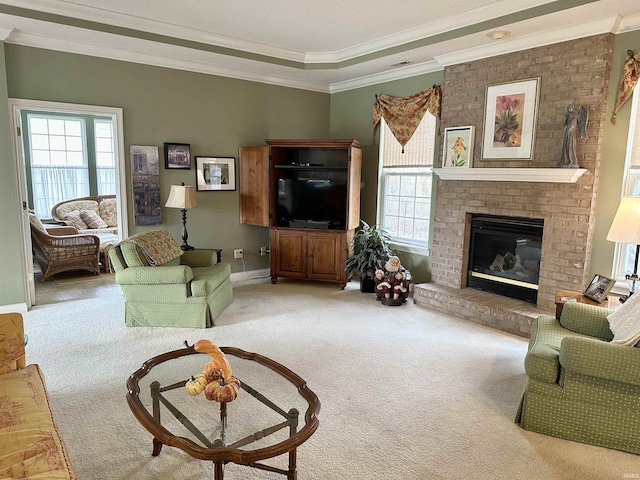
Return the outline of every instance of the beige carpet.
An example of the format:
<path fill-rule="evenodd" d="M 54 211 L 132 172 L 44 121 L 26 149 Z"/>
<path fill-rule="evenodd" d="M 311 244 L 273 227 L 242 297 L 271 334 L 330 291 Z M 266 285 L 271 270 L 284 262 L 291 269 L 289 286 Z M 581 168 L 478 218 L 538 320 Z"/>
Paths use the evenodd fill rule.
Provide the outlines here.
<path fill-rule="evenodd" d="M 512 423 L 524 383 L 523 361 L 527 340 L 408 304 L 390 308 L 377 303 L 371 295 L 360 293 L 353 281 L 344 292 L 330 284 L 282 281 L 275 285 L 260 283 L 234 287 L 235 303 L 221 315 L 218 327 L 205 330 L 166 328 L 126 328 L 123 318 L 124 306 L 121 296 L 72 301 L 38 307 L 26 315 L 27 361 L 40 364 L 45 374 L 55 415 L 80 480 L 135 479 L 213 479 L 212 464 L 193 459 L 176 448 L 165 447 L 159 457 L 151 457 L 151 436 L 132 416 L 125 399 L 125 381 L 147 358 L 202 338 L 263 354 L 284 364 L 303 377 L 322 400 L 319 430 L 298 450 L 299 480 L 448 479 L 608 479 L 639 478 L 640 456 L 567 441 L 525 431 Z M 284 479 L 278 475 L 229 464 L 225 471 L 225 479 Z"/>

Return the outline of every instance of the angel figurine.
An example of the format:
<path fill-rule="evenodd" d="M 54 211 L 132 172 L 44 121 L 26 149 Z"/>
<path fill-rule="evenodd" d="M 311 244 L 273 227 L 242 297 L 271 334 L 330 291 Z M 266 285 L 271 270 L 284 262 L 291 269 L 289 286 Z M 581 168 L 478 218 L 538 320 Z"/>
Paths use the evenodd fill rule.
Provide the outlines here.
<path fill-rule="evenodd" d="M 564 128 L 564 136 L 562 148 L 562 155 L 557 167 L 562 168 L 580 168 L 576 156 L 576 128 L 579 128 L 580 136 L 585 142 L 588 138 L 586 128 L 588 117 L 588 109 L 583 105 L 577 105 L 572 103 L 567 107 L 563 126 Z"/>

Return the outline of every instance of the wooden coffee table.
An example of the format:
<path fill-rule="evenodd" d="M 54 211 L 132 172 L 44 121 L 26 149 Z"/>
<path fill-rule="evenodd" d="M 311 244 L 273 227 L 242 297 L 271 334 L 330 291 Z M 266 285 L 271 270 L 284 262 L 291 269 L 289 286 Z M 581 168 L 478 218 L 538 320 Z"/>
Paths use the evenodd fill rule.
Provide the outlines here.
<path fill-rule="evenodd" d="M 190 396 L 185 389 L 185 383 L 193 375 L 199 374 L 211 357 L 189 347 L 159 355 L 148 360 L 127 379 L 127 401 L 135 417 L 153 436 L 153 456 L 159 455 L 163 445 L 177 447 L 193 457 L 214 462 L 214 480 L 224 479 L 224 466 L 230 462 L 285 475 L 288 480 L 297 480 L 296 449 L 314 433 L 319 424 L 317 417 L 320 410 L 320 402 L 316 394 L 308 388 L 305 381 L 286 367 L 264 356 L 231 347 L 221 347 L 233 369 L 233 374 L 242 384 L 238 396 L 233 402 L 221 403 L 207 400 L 204 395 Z M 289 457 L 287 469 L 282 469 L 258 462 L 287 453 Z"/>

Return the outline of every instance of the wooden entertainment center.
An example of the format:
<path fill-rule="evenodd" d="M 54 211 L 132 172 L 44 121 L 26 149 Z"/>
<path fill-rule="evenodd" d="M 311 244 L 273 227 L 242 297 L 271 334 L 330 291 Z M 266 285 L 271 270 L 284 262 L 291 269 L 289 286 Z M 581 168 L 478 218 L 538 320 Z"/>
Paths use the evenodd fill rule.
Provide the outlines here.
<path fill-rule="evenodd" d="M 361 146 L 356 140 L 265 140 L 268 146 L 252 147 L 241 147 L 239 153 L 240 205 L 240 223 L 270 227 L 270 270 L 272 283 L 276 283 L 278 277 L 308 279 L 335 282 L 344 288 L 347 280 L 344 268 L 350 242 L 360 220 Z"/>

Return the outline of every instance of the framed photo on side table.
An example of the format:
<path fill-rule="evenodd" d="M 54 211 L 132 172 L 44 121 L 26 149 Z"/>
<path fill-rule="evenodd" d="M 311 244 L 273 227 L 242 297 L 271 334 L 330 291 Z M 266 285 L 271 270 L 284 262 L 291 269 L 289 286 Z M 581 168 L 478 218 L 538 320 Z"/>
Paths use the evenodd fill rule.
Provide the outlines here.
<path fill-rule="evenodd" d="M 443 168 L 456 167 L 462 167 L 467 168 L 471 167 L 473 159 L 474 136 L 475 130 L 475 126 L 466 126 L 460 127 L 446 128 L 444 132 L 443 149 Z"/>
<path fill-rule="evenodd" d="M 235 182 L 235 157 L 206 157 L 196 156 L 196 189 L 199 191 L 232 191 L 236 189 Z"/>
<path fill-rule="evenodd" d="M 606 299 L 608 294 L 614 285 L 616 280 L 611 279 L 599 274 L 595 274 L 592 279 L 586 287 L 583 293 L 585 296 L 602 304 Z"/>
<path fill-rule="evenodd" d="M 165 169 L 191 169 L 191 165 L 190 144 L 168 143 L 164 143 L 165 163 Z"/>
<path fill-rule="evenodd" d="M 487 86 L 486 95 L 482 159 L 508 160 L 532 160 L 536 126 L 540 78 L 533 78 L 513 82 L 497 84 Z"/>

